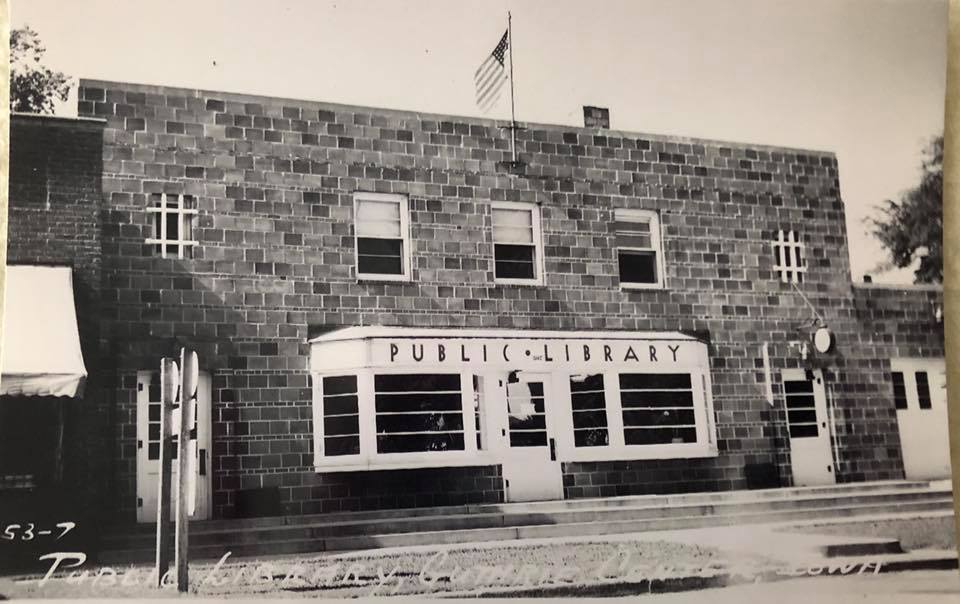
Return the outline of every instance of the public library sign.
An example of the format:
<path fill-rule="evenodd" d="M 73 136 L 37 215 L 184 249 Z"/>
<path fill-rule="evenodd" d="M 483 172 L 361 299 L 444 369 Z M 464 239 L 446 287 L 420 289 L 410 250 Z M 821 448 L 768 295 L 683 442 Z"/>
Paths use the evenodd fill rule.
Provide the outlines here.
<path fill-rule="evenodd" d="M 621 368 L 655 372 L 684 368 L 708 368 L 707 345 L 692 337 L 676 332 L 533 332 L 497 330 L 473 330 L 358 327 L 341 330 L 312 340 L 311 370 L 318 373 L 349 367 L 398 368 L 468 368 L 537 369 L 568 368 L 574 370 Z"/>

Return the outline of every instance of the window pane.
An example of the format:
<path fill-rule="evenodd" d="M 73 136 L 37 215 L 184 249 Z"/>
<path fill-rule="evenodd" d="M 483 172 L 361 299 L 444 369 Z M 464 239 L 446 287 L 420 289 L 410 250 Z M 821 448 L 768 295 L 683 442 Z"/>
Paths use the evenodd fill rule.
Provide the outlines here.
<path fill-rule="evenodd" d="M 378 453 L 457 450 L 464 450 L 464 422 L 460 378 L 459 374 L 392 374 L 374 376 L 377 443 Z"/>
<path fill-rule="evenodd" d="M 502 279 L 536 279 L 535 262 L 535 246 L 509 245 L 498 244 L 494 246 L 495 262 L 495 278 Z"/>
<path fill-rule="evenodd" d="M 493 231 L 494 241 L 498 243 L 517 244 L 534 244 L 533 217 L 532 210 L 493 209 Z"/>
<path fill-rule="evenodd" d="M 927 372 L 923 371 L 924 372 L 916 372 L 915 376 L 917 387 L 919 409 L 931 409 L 932 407 L 929 385 Z"/>
<path fill-rule="evenodd" d="M 579 447 L 590 446 L 604 446 L 609 444 L 604 384 L 602 374 L 587 376 L 583 379 L 570 378 L 571 399 L 575 446 Z"/>
<path fill-rule="evenodd" d="M 619 378 L 625 443 L 629 445 L 663 444 L 696 442 L 696 422 L 690 374 L 621 374 Z"/>
<path fill-rule="evenodd" d="M 655 252 L 641 252 L 620 250 L 618 254 L 619 268 L 620 279 L 621 283 L 633 283 L 656 284 L 658 281 L 656 265 L 657 261 Z"/>
<path fill-rule="evenodd" d="M 652 236 L 649 234 L 626 233 L 618 232 L 615 239 L 617 247 L 626 248 L 652 248 Z"/>
<path fill-rule="evenodd" d="M 358 200 L 357 207 L 357 218 L 358 222 L 371 221 L 400 222 L 400 201 L 390 201 Z"/>
<path fill-rule="evenodd" d="M 892 372 L 895 408 L 898 409 L 907 409 L 907 400 L 904 379 L 904 374 L 901 372 Z"/>
<path fill-rule="evenodd" d="M 813 391 L 813 380 L 790 380 L 784 381 L 784 387 L 786 402 L 786 406 L 788 410 L 788 427 L 791 438 L 805 438 L 818 436 L 819 432 L 815 398 Z"/>
<path fill-rule="evenodd" d="M 514 447 L 539 446 L 547 446 L 547 436 L 545 412 L 545 404 L 543 384 L 539 382 L 520 382 L 507 385 L 507 397 L 509 424 L 510 445 Z"/>
<path fill-rule="evenodd" d="M 323 456 L 333 456 L 359 454 L 359 424 L 357 386 L 357 377 L 353 375 L 347 376 L 333 376 L 323 378 L 323 429 L 324 433 L 323 446 Z"/>
<path fill-rule="evenodd" d="M 358 272 L 362 274 L 380 274 L 403 275 L 402 241 L 398 239 L 357 238 L 357 252 Z"/>

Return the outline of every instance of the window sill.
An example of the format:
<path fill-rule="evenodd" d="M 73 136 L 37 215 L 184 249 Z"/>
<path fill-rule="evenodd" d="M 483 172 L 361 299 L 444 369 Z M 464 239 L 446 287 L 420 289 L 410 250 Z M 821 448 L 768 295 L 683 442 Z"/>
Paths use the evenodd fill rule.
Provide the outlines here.
<path fill-rule="evenodd" d="M 620 283 L 620 289 L 624 291 L 637 291 L 660 290 L 666 290 L 667 288 L 662 284 L 658 284 Z"/>
<path fill-rule="evenodd" d="M 356 279 L 358 283 L 407 283 L 412 282 L 411 276 L 383 275 L 358 275 Z"/>
<path fill-rule="evenodd" d="M 339 460 L 332 458 L 315 461 L 314 468 L 316 473 L 325 473 L 365 471 L 415 469 L 426 468 L 461 467 L 489 466 L 502 464 L 500 459 L 495 458 L 488 452 L 467 452 L 458 451 L 446 453 L 432 452 L 384 455 L 369 459 L 362 459 L 352 458 Z"/>
<path fill-rule="evenodd" d="M 510 279 L 494 279 L 494 285 L 505 286 L 515 286 L 538 287 L 542 287 L 546 284 L 541 280 Z"/>
<path fill-rule="evenodd" d="M 586 447 L 563 451 L 558 454 L 558 460 L 566 462 L 632 461 L 701 458 L 719 457 L 719 452 L 715 444 L 695 443 L 681 444 L 649 445 L 628 445 L 617 447 Z"/>

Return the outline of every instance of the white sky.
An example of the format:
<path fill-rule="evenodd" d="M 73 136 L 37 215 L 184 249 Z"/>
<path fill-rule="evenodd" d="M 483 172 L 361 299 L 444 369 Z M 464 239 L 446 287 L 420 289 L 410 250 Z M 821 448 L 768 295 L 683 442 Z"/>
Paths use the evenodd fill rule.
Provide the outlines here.
<path fill-rule="evenodd" d="M 884 254 L 862 222 L 875 205 L 918 182 L 921 151 L 929 138 L 943 131 L 946 55 L 946 0 L 472 0 L 327 0 L 323 1 L 239 0 L 167 0 L 146 3 L 98 0 L 11 0 L 12 27 L 28 24 L 38 32 L 47 48 L 44 64 L 72 76 L 229 91 L 461 115 L 477 115 L 471 75 L 505 30 L 507 10 L 512 10 L 517 120 L 582 125 L 582 104 L 609 106 L 614 129 L 830 150 L 838 155 L 842 195 L 846 205 L 854 280 L 873 269 Z M 875 276 L 875 281 L 911 282 L 912 272 L 901 270 Z M 509 116 L 508 100 L 489 114 L 493 117 Z M 74 98 L 62 113 L 75 113 Z"/>

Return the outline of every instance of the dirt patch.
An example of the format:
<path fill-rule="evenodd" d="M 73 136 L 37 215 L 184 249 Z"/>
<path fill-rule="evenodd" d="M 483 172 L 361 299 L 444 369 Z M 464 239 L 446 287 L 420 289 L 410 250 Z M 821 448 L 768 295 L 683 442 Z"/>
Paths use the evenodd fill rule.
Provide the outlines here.
<path fill-rule="evenodd" d="M 758 557 L 724 552 L 715 548 L 662 541 L 628 541 L 624 542 L 587 542 L 544 544 L 503 547 L 452 549 L 369 555 L 306 555 L 302 557 L 252 561 L 226 561 L 218 565 L 209 563 L 190 565 L 192 592 L 205 596 L 266 595 L 277 597 L 347 597 L 421 594 L 466 593 L 504 587 L 567 585 L 626 577 L 656 577 L 662 579 L 750 564 L 763 565 L 771 561 Z M 41 586 L 38 576 L 18 581 L 0 579 L 0 594 L 7 597 L 140 597 L 175 596 L 175 588 L 159 590 L 150 586 L 157 580 L 150 577 L 150 567 L 116 568 L 117 577 L 98 568 L 89 569 L 86 578 L 59 573 Z"/>

